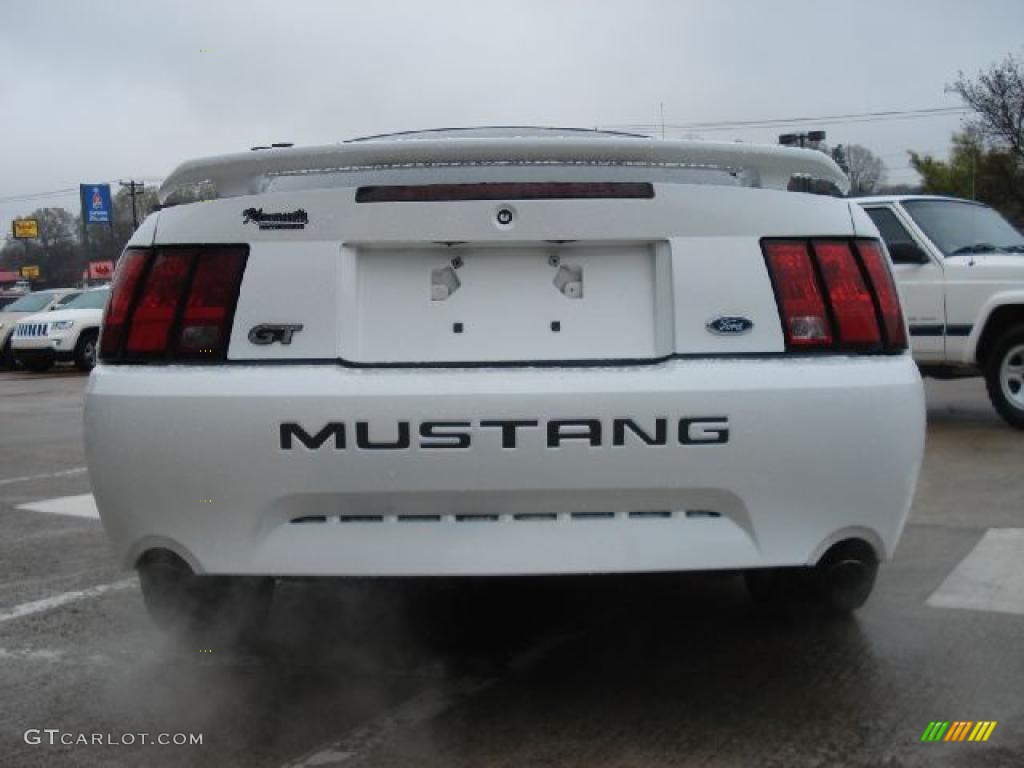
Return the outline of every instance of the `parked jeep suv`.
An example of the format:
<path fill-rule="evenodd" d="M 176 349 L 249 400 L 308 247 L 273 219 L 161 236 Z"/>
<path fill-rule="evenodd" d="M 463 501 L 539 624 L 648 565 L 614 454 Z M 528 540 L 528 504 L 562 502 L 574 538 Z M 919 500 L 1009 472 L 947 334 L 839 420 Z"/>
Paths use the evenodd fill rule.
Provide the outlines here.
<path fill-rule="evenodd" d="M 812 150 L 637 138 L 594 133 L 508 129 L 388 137 L 315 148 L 276 148 L 184 163 L 164 181 L 163 199 L 200 182 L 215 190 L 207 202 L 163 207 L 138 229 L 118 265 L 85 404 L 86 450 L 96 502 L 121 564 L 138 569 L 150 614 L 162 625 L 191 624 L 216 614 L 261 615 L 276 578 L 292 576 L 478 576 L 744 569 L 755 597 L 771 597 L 795 579 L 831 608 L 849 612 L 868 597 L 879 561 L 891 556 L 907 516 L 923 452 L 925 406 L 887 256 L 870 219 L 854 202 L 785 191 L 794 173 L 847 183 L 831 159 Z"/>
<path fill-rule="evenodd" d="M 990 207 L 974 202 L 952 198 L 915 196 L 866 197 L 858 200 L 878 227 L 890 253 L 908 321 L 914 358 L 926 375 L 941 377 L 984 375 L 993 406 L 1010 425 L 1024 430 L 1024 237 Z"/>

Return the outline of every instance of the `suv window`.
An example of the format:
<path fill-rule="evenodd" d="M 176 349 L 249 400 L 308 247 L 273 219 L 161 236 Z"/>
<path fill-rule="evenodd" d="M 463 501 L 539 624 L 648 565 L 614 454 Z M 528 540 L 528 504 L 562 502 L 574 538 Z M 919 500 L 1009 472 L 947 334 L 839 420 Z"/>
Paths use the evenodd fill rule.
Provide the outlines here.
<path fill-rule="evenodd" d="M 63 307 L 78 297 L 81 294 L 78 292 L 71 292 L 64 296 L 57 302 L 57 306 Z"/>
<path fill-rule="evenodd" d="M 866 212 L 879 230 L 888 250 L 892 253 L 894 244 L 905 243 L 916 244 L 913 238 L 900 221 L 892 210 L 888 208 L 869 208 Z M 892 259 L 894 263 L 906 262 L 909 260 L 899 258 L 893 254 Z"/>
<path fill-rule="evenodd" d="M 1014 252 L 1024 251 L 1024 237 L 993 209 L 987 206 L 968 201 L 950 200 L 912 200 L 903 202 L 903 206 L 914 221 L 946 256 L 997 251 Z"/>

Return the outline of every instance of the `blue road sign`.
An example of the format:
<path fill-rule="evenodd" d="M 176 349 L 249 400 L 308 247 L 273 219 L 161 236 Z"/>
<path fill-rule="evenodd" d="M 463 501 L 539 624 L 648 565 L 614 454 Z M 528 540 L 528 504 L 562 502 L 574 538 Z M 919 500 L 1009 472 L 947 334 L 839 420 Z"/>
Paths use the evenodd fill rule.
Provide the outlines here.
<path fill-rule="evenodd" d="M 86 224 L 103 224 L 112 225 L 112 209 L 110 188 L 109 184 L 81 184 L 80 189 L 82 216 Z"/>

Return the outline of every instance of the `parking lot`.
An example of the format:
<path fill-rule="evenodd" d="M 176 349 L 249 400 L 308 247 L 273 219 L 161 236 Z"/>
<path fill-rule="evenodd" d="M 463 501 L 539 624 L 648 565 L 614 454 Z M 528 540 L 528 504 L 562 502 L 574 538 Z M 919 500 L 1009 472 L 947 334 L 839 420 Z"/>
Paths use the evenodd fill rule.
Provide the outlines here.
<path fill-rule="evenodd" d="M 738 575 L 719 574 L 490 583 L 469 588 L 443 584 L 406 586 L 308 581 L 283 584 L 276 597 L 268 636 L 251 647 L 195 647 L 165 638 L 149 624 L 133 577 L 116 569 L 91 503 L 82 446 L 81 409 L 85 376 L 59 370 L 42 376 L 3 371 L 0 375 L 0 765 L 301 766 L 362 765 L 405 766 L 831 766 L 1018 766 L 1024 763 L 1024 463 L 1024 434 L 1011 430 L 991 411 L 981 381 L 927 382 L 929 427 L 925 463 L 909 525 L 893 562 L 883 568 L 874 596 L 853 620 L 829 622 L 796 613 L 784 618 L 764 618 L 751 610 Z M 930 721 L 997 721 L 986 743 L 920 742 Z M 161 734 L 201 734 L 202 745 L 149 744 Z"/>

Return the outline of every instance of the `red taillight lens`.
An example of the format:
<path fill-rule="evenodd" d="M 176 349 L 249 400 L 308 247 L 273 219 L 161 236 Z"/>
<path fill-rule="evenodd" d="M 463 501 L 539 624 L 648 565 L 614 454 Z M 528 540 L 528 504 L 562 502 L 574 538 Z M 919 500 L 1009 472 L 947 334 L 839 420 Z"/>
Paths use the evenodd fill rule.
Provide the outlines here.
<path fill-rule="evenodd" d="M 171 329 L 179 306 L 183 298 L 184 290 L 195 255 L 193 250 L 164 249 L 159 251 L 143 285 L 141 294 L 131 320 L 125 351 L 128 356 L 163 356 L 166 352 Z"/>
<path fill-rule="evenodd" d="M 832 329 L 818 284 L 807 243 L 800 241 L 766 241 L 764 249 L 780 307 L 787 346 L 800 348 L 830 346 L 832 342 Z"/>
<path fill-rule="evenodd" d="M 881 246 L 875 239 L 811 239 L 762 240 L 762 247 L 776 296 L 788 350 L 872 351 L 895 352 L 906 350 L 907 342 L 898 295 Z"/>
<path fill-rule="evenodd" d="M 138 249 L 127 249 L 119 261 L 112 283 L 111 291 L 104 317 L 100 347 L 100 357 L 105 360 L 114 358 L 121 347 L 125 336 L 126 321 L 141 278 L 149 262 L 152 251 Z"/>
<path fill-rule="evenodd" d="M 878 300 L 889 348 L 901 350 L 908 348 L 904 320 L 897 290 L 889 267 L 878 243 L 871 240 L 859 240 L 856 245 Z"/>
<path fill-rule="evenodd" d="M 845 241 L 824 241 L 814 240 L 813 245 L 814 253 L 823 277 L 837 326 L 840 343 L 852 345 L 877 346 L 882 342 L 874 301 L 866 286 L 850 244 Z"/>
<path fill-rule="evenodd" d="M 248 252 L 247 246 L 195 246 L 161 248 L 153 250 L 134 249 L 126 251 L 119 265 L 104 323 L 100 354 L 104 362 L 165 360 L 226 359 L 228 341 Z"/>
<path fill-rule="evenodd" d="M 242 248 L 224 248 L 200 256 L 189 297 L 185 306 L 176 342 L 176 357 L 196 359 L 224 356 L 239 290 L 241 277 L 246 261 L 246 250 Z"/>

